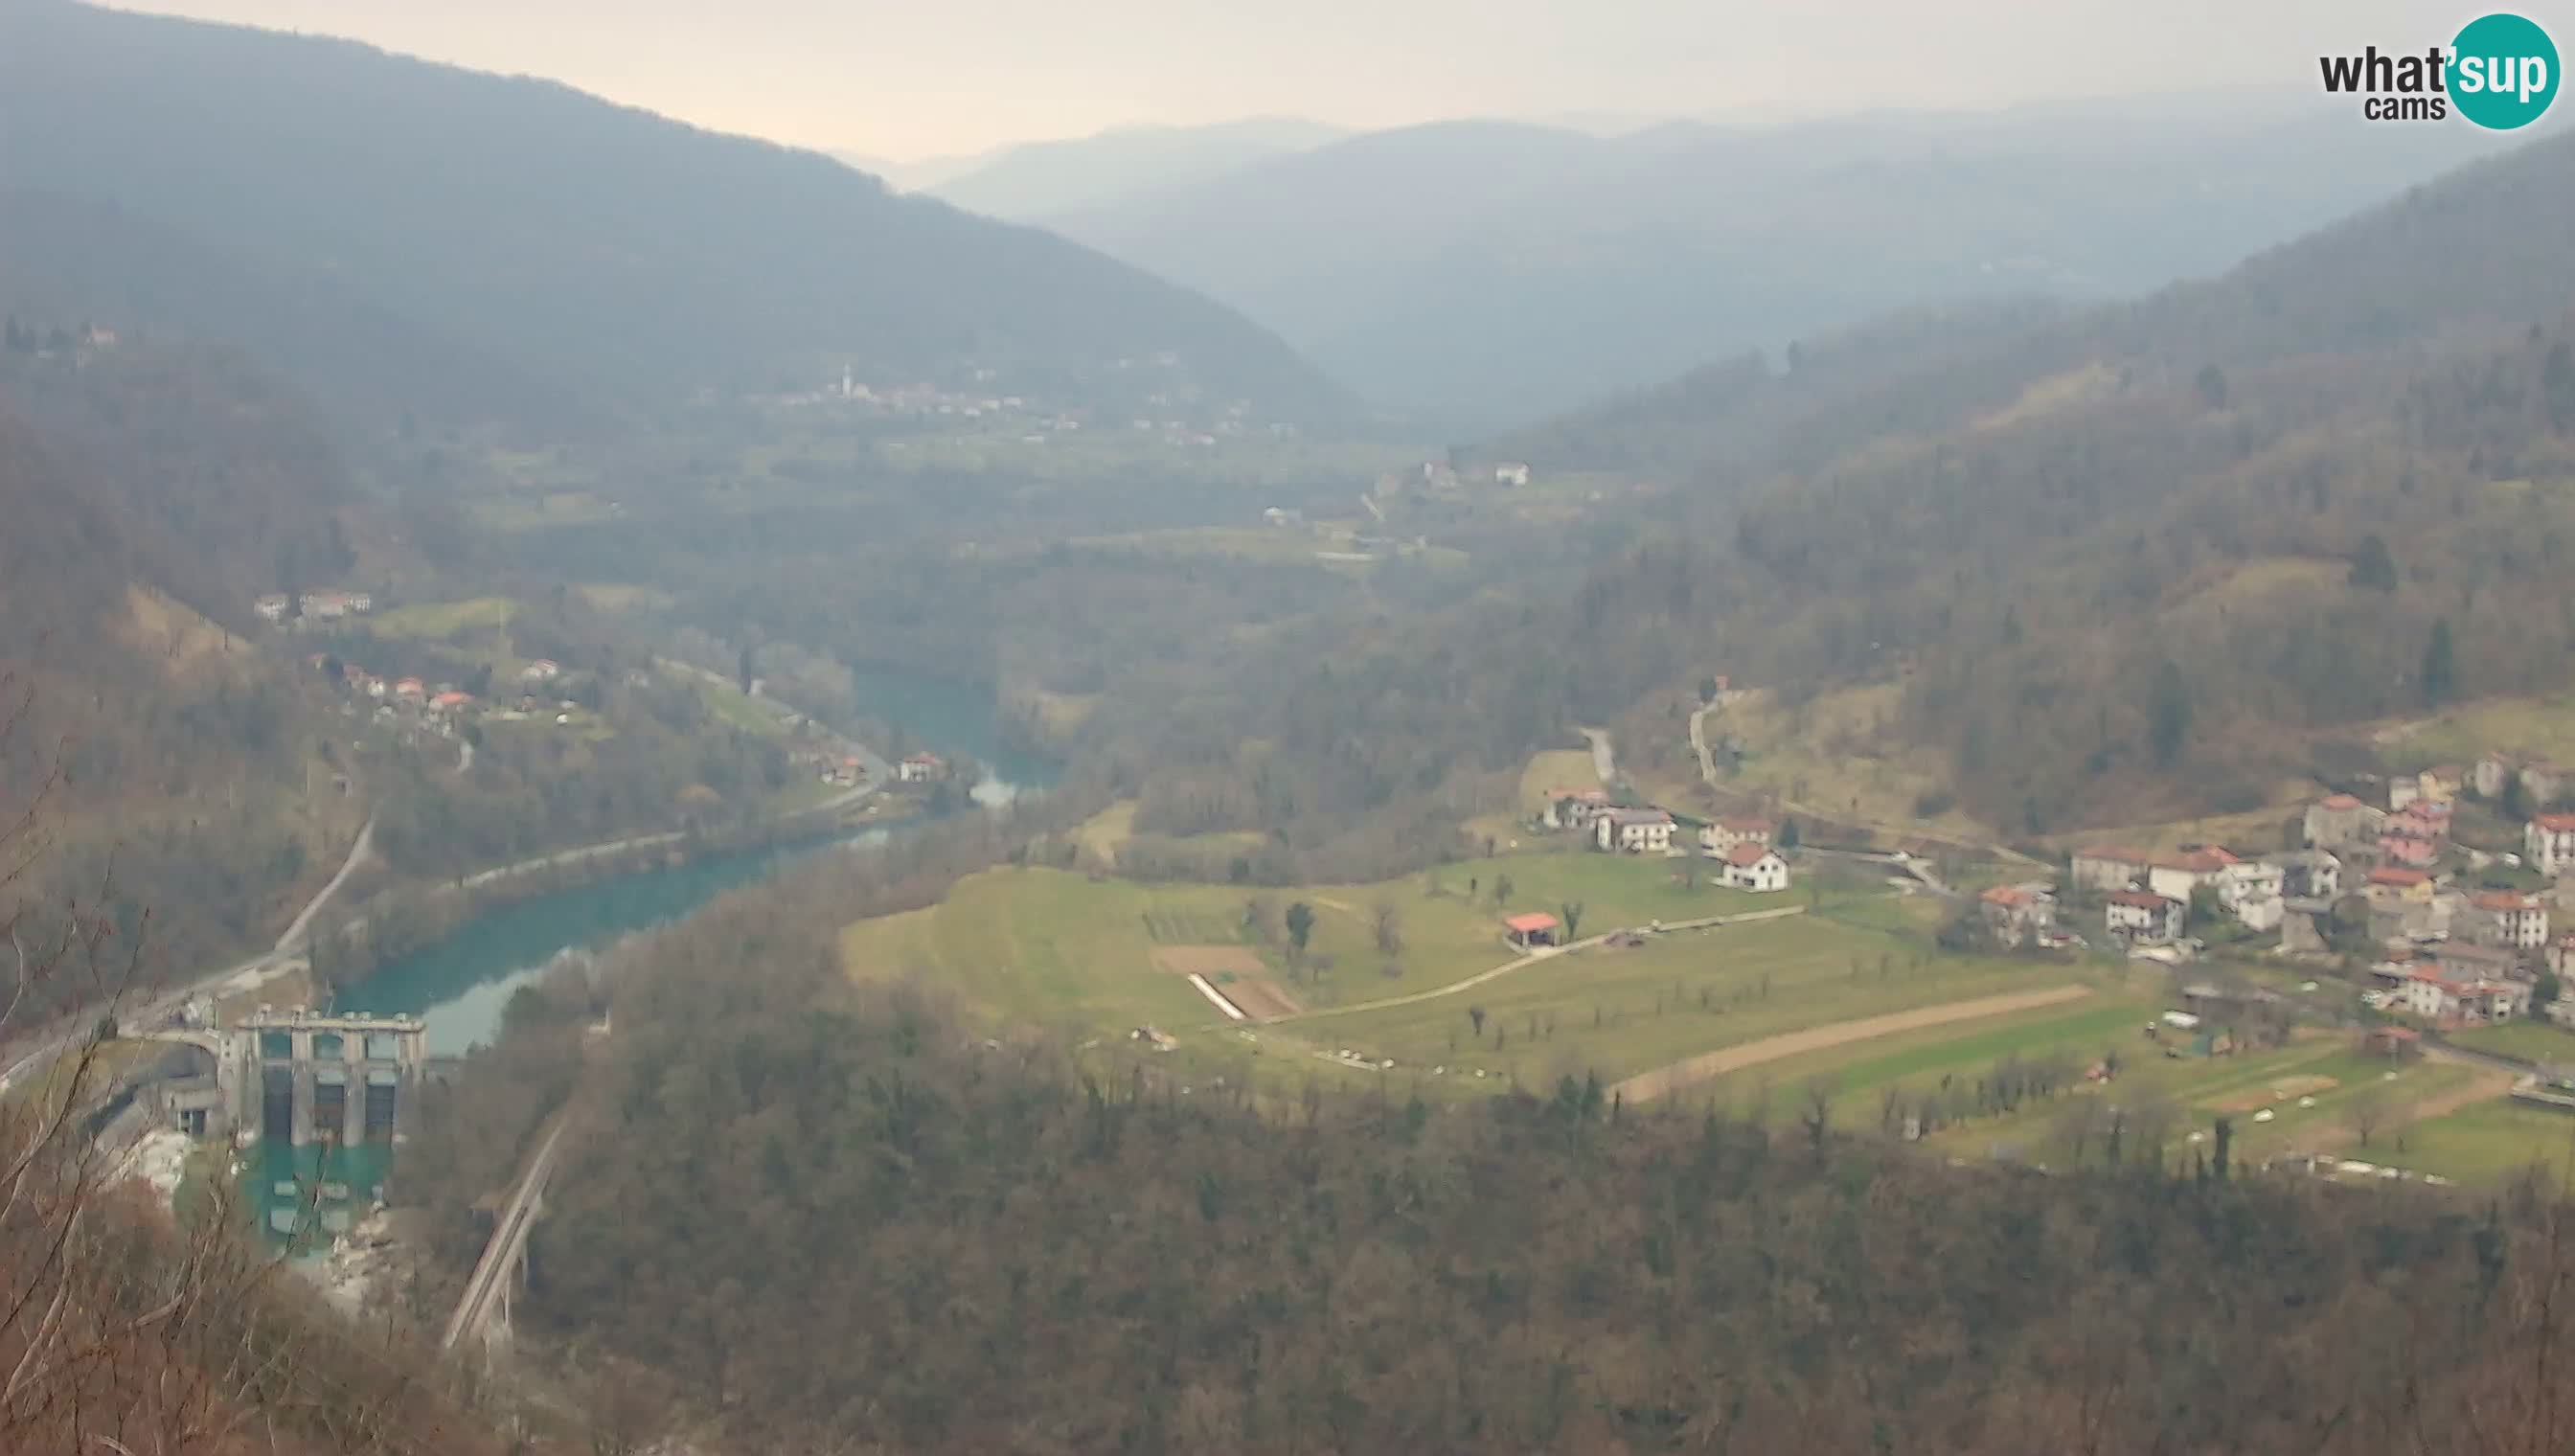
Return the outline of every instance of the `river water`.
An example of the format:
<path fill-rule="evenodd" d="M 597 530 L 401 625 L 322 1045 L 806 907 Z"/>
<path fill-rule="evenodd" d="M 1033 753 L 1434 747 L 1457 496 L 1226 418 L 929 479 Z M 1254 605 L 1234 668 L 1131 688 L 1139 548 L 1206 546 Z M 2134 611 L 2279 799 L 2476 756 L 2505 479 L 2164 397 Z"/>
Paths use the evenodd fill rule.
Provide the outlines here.
<path fill-rule="evenodd" d="M 417 951 L 388 962 L 341 992 L 335 1010 L 422 1016 L 431 1056 L 459 1055 L 495 1034 L 508 999 L 569 950 L 596 951 L 624 937 L 685 916 L 726 892 L 764 880 L 788 863 L 842 845 L 885 841 L 892 830 L 877 827 L 850 837 L 707 855 L 689 862 L 630 873 L 500 906 Z M 996 699 L 987 689 L 914 674 L 878 671 L 859 675 L 861 712 L 900 727 L 912 739 L 942 751 L 971 753 L 985 768 L 973 796 L 990 805 L 1054 783 L 1058 770 L 1048 761 L 1001 745 Z M 391 1168 L 391 1148 L 299 1149 L 264 1143 L 252 1153 L 242 1181 L 264 1227 L 277 1234 L 299 1226 L 337 1234 L 369 1201 Z"/>

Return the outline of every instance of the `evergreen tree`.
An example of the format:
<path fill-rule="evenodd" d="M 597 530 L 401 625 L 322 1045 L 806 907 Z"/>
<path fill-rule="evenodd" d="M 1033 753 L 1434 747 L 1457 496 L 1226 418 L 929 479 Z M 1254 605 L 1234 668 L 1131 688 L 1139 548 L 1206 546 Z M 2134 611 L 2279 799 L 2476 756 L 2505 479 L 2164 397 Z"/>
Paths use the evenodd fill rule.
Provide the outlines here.
<path fill-rule="evenodd" d="M 2375 532 L 2363 538 L 2352 560 L 2348 580 L 2351 586 L 2381 592 L 2394 592 L 2398 585 L 2397 569 L 2384 539 Z"/>
<path fill-rule="evenodd" d="M 2426 706 L 2436 707 L 2454 701 L 2458 690 L 2454 645 L 2450 625 L 2445 617 L 2435 620 L 2425 649 L 2420 676 L 2422 699 Z"/>

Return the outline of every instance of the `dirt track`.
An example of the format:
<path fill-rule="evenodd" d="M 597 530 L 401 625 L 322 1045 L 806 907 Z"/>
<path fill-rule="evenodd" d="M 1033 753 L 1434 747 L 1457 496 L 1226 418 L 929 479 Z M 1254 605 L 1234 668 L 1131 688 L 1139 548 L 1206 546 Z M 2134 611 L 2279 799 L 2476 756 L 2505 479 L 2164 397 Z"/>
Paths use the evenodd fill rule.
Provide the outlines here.
<path fill-rule="evenodd" d="M 2092 994 L 2086 986 L 2067 985 L 1934 1005 L 1781 1034 L 1720 1049 L 1630 1077 L 1610 1089 L 1630 1102 L 1664 1095 L 1702 1081 L 1759 1064 L 1894 1033 L 2059 1004 Z"/>

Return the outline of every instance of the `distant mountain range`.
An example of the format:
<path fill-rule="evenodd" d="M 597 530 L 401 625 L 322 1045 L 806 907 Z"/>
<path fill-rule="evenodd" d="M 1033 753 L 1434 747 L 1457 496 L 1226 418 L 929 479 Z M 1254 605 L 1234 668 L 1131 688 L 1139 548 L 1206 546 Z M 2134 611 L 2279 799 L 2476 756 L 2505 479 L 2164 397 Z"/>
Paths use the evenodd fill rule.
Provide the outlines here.
<path fill-rule="evenodd" d="M 2210 271 L 2420 181 L 2492 144 L 2459 128 L 2372 129 L 2302 111 L 2223 96 L 1956 115 L 1868 116 L 1763 130 L 1675 122 L 1613 137 L 1516 122 L 1453 122 L 1361 135 L 1043 219 L 1061 233 L 1242 308 L 1365 397 L 1470 429 L 1529 418 L 1668 377 L 1703 361 L 1856 323 L 1893 309 L 1997 295 L 2119 296 Z"/>
<path fill-rule="evenodd" d="M 1017 144 L 969 156 L 890 164 L 847 153 L 841 159 L 902 189 L 935 196 L 970 210 L 1013 221 L 1032 222 L 1065 213 L 1118 204 L 1139 194 L 1202 181 L 1267 158 L 1306 151 L 1347 135 L 1342 129 L 1298 118 L 1260 117 L 1203 126 L 1118 128 L 1083 138 Z"/>
<path fill-rule="evenodd" d="M 0 0 L 0 187 L 139 216 L 114 282 L 132 302 L 158 298 L 175 322 L 213 312 L 188 261 L 194 243 L 228 258 L 222 268 L 280 281 L 330 294 L 351 329 L 369 312 L 387 321 L 384 354 L 429 336 L 591 398 L 651 405 L 705 387 L 775 390 L 811 386 L 849 361 L 873 377 L 947 379 L 995 369 L 1025 393 L 1104 399 L 1195 390 L 1288 417 L 1337 411 L 1340 392 L 1280 341 L 1227 308 L 1050 235 L 897 194 L 818 155 L 699 130 L 540 81 L 492 76 L 396 57 L 351 43 L 30 0 Z M 26 274 L 79 281 L 78 228 L 49 226 L 40 242 L 55 252 L 0 274 L 0 305 Z M 329 367 L 279 348 L 272 363 L 325 384 L 359 348 L 328 351 Z M 252 317 L 219 321 L 255 351 L 266 334 Z"/>

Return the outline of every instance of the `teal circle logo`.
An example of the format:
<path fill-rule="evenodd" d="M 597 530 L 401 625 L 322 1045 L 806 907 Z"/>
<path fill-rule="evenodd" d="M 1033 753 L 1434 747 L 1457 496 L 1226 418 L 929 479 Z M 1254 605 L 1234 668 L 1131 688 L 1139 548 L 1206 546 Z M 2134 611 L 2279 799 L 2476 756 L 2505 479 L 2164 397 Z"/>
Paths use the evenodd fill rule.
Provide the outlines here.
<path fill-rule="evenodd" d="M 2544 29 L 2531 20 L 2518 14 L 2498 13 L 2477 18 L 2462 29 L 2454 40 L 2446 80 L 2451 102 L 2468 121 L 2490 130 L 2510 130 L 2529 125 L 2547 111 L 2559 86 L 2558 50 Z"/>

